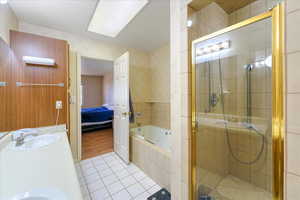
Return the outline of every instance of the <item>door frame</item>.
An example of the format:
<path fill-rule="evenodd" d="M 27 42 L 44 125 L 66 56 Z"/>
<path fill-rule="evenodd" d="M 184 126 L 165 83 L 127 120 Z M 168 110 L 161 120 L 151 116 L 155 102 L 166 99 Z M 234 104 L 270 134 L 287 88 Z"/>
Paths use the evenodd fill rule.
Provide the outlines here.
<path fill-rule="evenodd" d="M 82 154 L 81 143 L 81 109 L 81 87 L 80 89 L 81 81 L 81 55 L 73 51 L 70 51 L 69 55 L 70 65 L 70 72 L 69 76 L 70 82 L 69 99 L 70 107 L 70 144 L 74 160 L 77 162 L 81 161 Z"/>
<path fill-rule="evenodd" d="M 93 59 L 101 59 L 113 62 L 113 64 L 115 60 L 106 59 L 104 58 L 84 56 L 76 52 L 72 51 L 71 50 L 69 54 L 70 60 L 70 68 L 74 74 L 70 74 L 69 79 L 70 77 L 70 83 L 71 85 L 69 93 L 70 105 L 70 115 L 71 113 L 76 115 L 76 120 L 72 119 L 72 117 L 70 117 L 70 144 L 74 160 L 79 163 L 82 159 L 82 140 L 81 117 L 81 86 L 81 69 L 82 57 L 87 57 Z M 127 52 L 127 51 L 123 52 L 120 56 Z M 130 68 L 130 63 L 129 66 Z"/>
<path fill-rule="evenodd" d="M 196 66 L 195 61 L 196 49 L 195 47 L 198 43 L 215 37 L 243 27 L 268 18 L 272 18 L 272 55 L 273 59 L 272 78 L 272 129 L 273 173 L 273 200 L 284 200 L 284 177 L 285 143 L 285 119 L 286 115 L 285 110 L 285 39 L 285 10 L 284 3 L 281 3 L 271 10 L 260 15 L 251 18 L 216 32 L 194 40 L 190 46 L 192 54 L 189 56 L 191 61 L 192 77 L 191 79 L 192 85 L 191 111 L 192 115 L 191 125 L 192 129 L 191 134 L 191 160 L 189 164 L 190 178 L 190 194 L 192 200 L 194 200 L 197 189 L 196 187 L 197 183 L 196 176 L 197 178 L 196 147 L 196 136 L 197 132 L 196 111 L 196 72 L 195 68 Z"/>

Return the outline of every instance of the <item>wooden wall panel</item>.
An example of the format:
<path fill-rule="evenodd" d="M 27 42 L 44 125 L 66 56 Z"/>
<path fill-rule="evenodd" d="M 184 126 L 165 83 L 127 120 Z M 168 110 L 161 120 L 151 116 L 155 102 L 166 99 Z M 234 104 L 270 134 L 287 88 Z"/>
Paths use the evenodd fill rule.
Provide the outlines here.
<path fill-rule="evenodd" d="M 60 99 L 63 103 L 63 109 L 60 111 L 59 124 L 66 124 L 68 121 L 68 45 L 66 41 L 59 40 L 15 31 L 11 31 L 10 35 L 11 41 L 10 45 L 13 52 L 12 57 L 11 69 L 13 73 L 12 79 L 13 91 L 13 98 L 11 99 L 13 120 L 11 129 L 16 130 L 14 129 L 55 125 L 57 113 L 55 106 L 55 102 Z M 55 59 L 56 63 L 56 67 L 27 65 L 22 60 L 22 56 L 29 56 L 49 58 Z M 64 83 L 65 87 L 41 86 L 33 86 L 17 87 L 15 82 L 52 84 L 60 83 Z"/>
<path fill-rule="evenodd" d="M 0 86 L 0 132 L 13 129 L 12 128 L 12 116 L 10 115 L 12 96 L 12 83 L 11 85 L 12 74 L 10 66 L 11 64 L 11 57 L 12 53 L 9 47 L 5 42 L 5 41 L 0 38 L 0 82 L 4 82 L 8 85 L 4 86 Z"/>

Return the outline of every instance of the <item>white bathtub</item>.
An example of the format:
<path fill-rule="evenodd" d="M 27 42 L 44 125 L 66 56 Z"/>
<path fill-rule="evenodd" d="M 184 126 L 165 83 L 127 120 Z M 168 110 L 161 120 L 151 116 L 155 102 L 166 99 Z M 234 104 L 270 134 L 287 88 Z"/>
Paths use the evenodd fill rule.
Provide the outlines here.
<path fill-rule="evenodd" d="M 168 152 L 171 152 L 171 131 L 169 130 L 154 126 L 146 125 L 148 126 L 144 126 L 136 128 L 132 128 L 131 131 L 133 135 L 148 142 L 161 148 Z"/>

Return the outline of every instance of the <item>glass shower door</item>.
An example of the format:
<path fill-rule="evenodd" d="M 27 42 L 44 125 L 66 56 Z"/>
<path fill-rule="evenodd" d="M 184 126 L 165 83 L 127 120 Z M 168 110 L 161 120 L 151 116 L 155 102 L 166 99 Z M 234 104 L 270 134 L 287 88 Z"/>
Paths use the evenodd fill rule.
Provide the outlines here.
<path fill-rule="evenodd" d="M 273 167 L 272 162 L 272 18 L 267 18 L 257 22 L 196 43 L 194 47 L 195 79 L 195 94 L 196 132 L 195 136 L 196 144 L 195 148 L 196 154 L 196 199 L 229 200 L 272 200 Z"/>

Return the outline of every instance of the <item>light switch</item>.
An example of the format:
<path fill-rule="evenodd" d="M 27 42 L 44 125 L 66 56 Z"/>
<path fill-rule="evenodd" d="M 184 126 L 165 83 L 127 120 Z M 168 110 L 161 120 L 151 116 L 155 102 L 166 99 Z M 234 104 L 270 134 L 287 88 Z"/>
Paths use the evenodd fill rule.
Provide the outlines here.
<path fill-rule="evenodd" d="M 62 101 L 56 101 L 56 109 L 62 109 L 62 105 L 63 107 L 62 102 Z"/>

